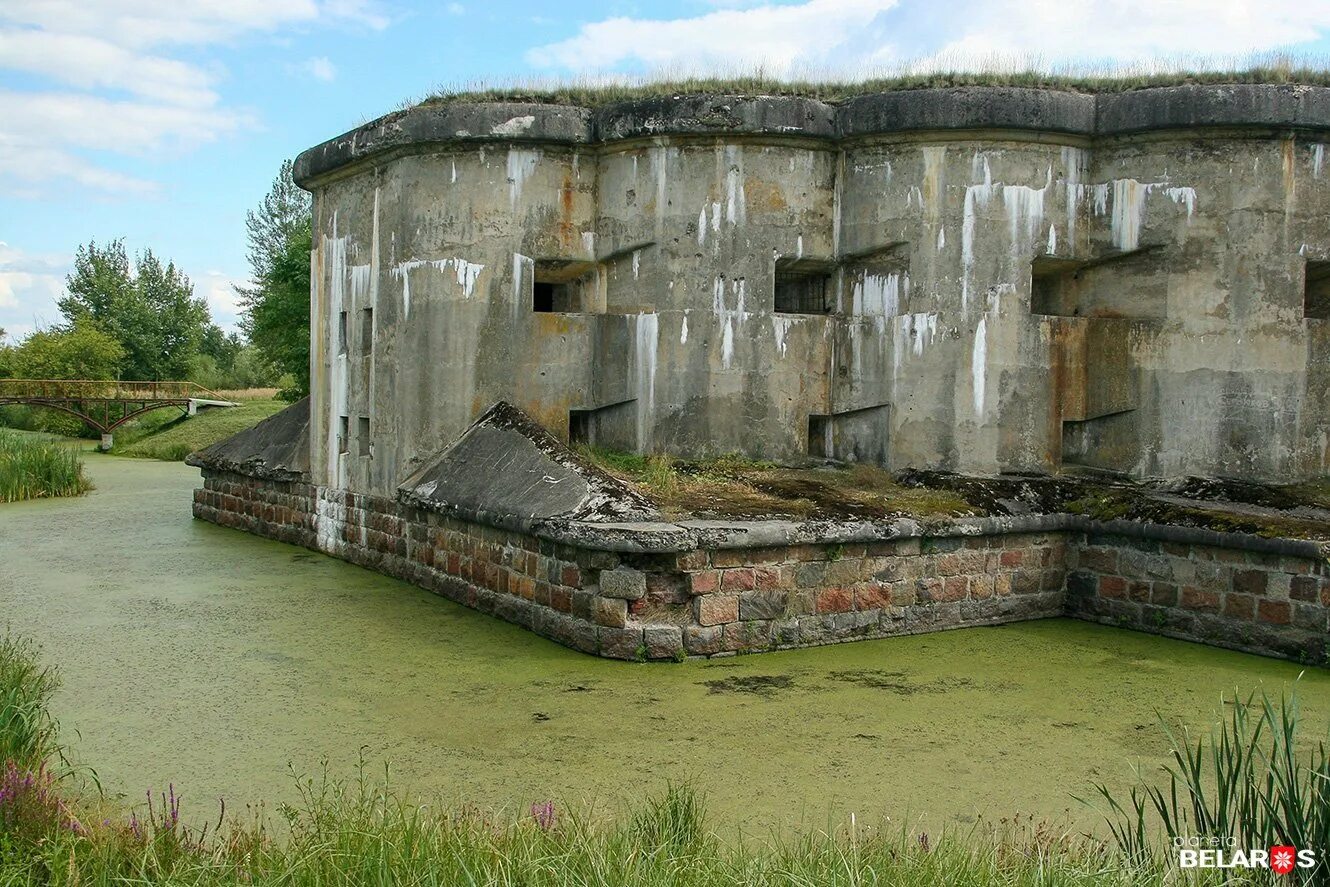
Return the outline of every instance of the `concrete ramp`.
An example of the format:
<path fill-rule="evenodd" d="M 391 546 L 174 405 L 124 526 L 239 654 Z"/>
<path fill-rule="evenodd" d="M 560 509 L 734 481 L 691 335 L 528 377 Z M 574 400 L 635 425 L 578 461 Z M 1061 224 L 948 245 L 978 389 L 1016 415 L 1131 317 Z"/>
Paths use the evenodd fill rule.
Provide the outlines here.
<path fill-rule="evenodd" d="M 185 462 L 193 466 L 237 473 L 259 478 L 287 482 L 307 479 L 309 468 L 309 427 L 310 413 L 309 398 L 306 397 L 251 427 L 187 457 Z"/>
<path fill-rule="evenodd" d="M 434 510 L 457 510 L 465 513 L 515 517 L 525 521 L 553 519 L 604 522 L 659 520 L 660 514 L 646 498 L 622 482 L 586 462 L 526 414 L 509 404 L 500 400 L 435 459 L 410 477 L 399 488 L 399 497 L 406 502 Z"/>

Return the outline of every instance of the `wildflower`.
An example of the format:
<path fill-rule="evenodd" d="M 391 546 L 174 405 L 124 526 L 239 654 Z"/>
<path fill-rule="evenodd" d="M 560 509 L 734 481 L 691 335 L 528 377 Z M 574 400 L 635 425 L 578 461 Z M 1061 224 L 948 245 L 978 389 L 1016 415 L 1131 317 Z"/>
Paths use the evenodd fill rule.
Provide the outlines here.
<path fill-rule="evenodd" d="M 556 816 L 553 801 L 547 801 L 539 804 L 532 804 L 531 809 L 531 814 L 537 824 L 542 830 L 549 831 L 555 826 L 556 820 Z"/>

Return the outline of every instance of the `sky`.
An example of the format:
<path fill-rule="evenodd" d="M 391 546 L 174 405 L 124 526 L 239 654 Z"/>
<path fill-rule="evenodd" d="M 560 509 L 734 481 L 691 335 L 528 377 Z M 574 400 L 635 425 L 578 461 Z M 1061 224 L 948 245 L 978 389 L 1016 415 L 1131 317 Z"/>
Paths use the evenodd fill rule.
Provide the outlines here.
<path fill-rule="evenodd" d="M 131 252 L 146 248 L 184 268 L 224 329 L 235 328 L 234 285 L 247 280 L 244 214 L 262 199 L 283 159 L 441 88 L 556 80 L 763 70 L 768 75 L 860 77 L 926 67 L 1223 64 L 1273 52 L 1323 62 L 1330 60 L 1330 0 L 706 0 L 543 3 L 511 0 L 0 0 L 0 325 L 13 339 L 61 320 L 55 305 L 78 245 L 123 237 Z"/>

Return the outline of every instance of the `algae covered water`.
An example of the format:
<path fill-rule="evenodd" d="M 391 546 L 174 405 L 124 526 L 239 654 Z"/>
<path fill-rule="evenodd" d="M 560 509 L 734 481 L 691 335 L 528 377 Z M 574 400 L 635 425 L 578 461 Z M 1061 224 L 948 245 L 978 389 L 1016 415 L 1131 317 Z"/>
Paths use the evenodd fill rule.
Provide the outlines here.
<path fill-rule="evenodd" d="M 88 470 L 98 489 L 83 498 L 0 505 L 0 621 L 37 640 L 65 678 L 56 708 L 79 760 L 95 768 L 106 789 L 133 801 L 173 783 L 196 816 L 215 815 L 220 797 L 232 811 L 263 802 L 270 808 L 296 795 L 290 772 L 316 774 L 325 758 L 333 775 L 350 776 L 361 754 L 376 768 L 389 761 L 393 781 L 423 797 L 516 811 L 546 799 L 611 806 L 660 790 L 668 780 L 691 779 L 705 792 L 717 822 L 753 831 L 839 822 L 853 812 L 861 821 L 906 820 L 926 827 L 1027 813 L 1094 827 L 1096 814 L 1074 801 L 1096 781 L 1125 786 L 1134 761 L 1156 766 L 1166 750 L 1154 713 L 1204 726 L 1218 713 L 1223 693 L 1288 690 L 1303 669 L 1297 665 L 1068 620 L 1056 620 L 701 662 L 640 665 L 582 655 L 403 583 L 327 557 L 190 519 L 190 497 L 199 473 L 179 464 L 89 456 Z M 1330 710 L 1330 671 L 1308 669 L 1298 691 L 1314 727 L 1323 730 Z"/>

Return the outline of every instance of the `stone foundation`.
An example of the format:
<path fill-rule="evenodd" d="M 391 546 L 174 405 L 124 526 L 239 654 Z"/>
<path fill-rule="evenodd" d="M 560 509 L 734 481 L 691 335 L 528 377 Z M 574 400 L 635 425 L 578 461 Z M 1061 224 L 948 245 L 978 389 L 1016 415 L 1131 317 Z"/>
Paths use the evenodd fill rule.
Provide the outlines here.
<path fill-rule="evenodd" d="M 1231 648 L 1324 665 L 1330 606 L 1330 572 L 1317 544 L 1150 525 L 1096 524 L 1066 515 L 962 521 L 936 531 L 905 520 L 877 529 L 876 539 L 861 526 L 850 528 L 849 538 L 808 538 L 810 530 L 782 524 L 616 524 L 505 528 L 388 499 L 204 468 L 204 488 L 195 492 L 195 517 L 330 554 L 401 579 L 585 652 L 621 659 L 670 659 L 765 651 L 1066 615 Z"/>

